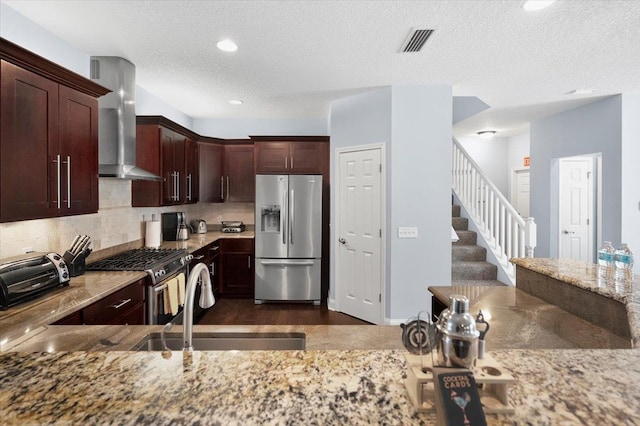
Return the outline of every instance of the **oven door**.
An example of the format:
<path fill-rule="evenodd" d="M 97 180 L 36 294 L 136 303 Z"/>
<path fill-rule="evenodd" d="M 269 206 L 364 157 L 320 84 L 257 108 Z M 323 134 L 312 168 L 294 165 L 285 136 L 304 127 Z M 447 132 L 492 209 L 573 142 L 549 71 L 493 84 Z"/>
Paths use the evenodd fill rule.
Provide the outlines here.
<path fill-rule="evenodd" d="M 169 300 L 169 288 L 170 282 L 181 274 L 183 274 L 186 287 L 186 282 L 188 278 L 188 267 L 179 270 L 175 273 L 163 279 L 163 280 L 148 288 L 147 293 L 147 323 L 150 325 L 162 325 L 175 320 L 183 310 L 184 306 L 178 303 L 178 308 L 176 312 L 171 312 Z"/>

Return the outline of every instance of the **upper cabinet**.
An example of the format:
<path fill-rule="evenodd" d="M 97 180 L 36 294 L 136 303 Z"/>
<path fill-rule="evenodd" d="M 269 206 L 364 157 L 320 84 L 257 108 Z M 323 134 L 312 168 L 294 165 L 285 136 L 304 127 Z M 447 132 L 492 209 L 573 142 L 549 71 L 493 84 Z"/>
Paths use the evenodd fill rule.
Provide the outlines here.
<path fill-rule="evenodd" d="M 108 89 L 0 38 L 0 222 L 4 222 L 90 213 L 98 212 L 98 97 L 108 93 Z"/>
<path fill-rule="evenodd" d="M 132 182 L 132 207 L 154 207 L 193 203 L 198 202 L 198 193 L 197 158 L 198 152 L 195 140 L 198 136 L 189 130 L 163 117 L 157 116 L 138 116 L 136 130 L 136 165 L 148 171 L 164 178 L 162 182 L 137 180 Z"/>
<path fill-rule="evenodd" d="M 200 188 L 200 201 L 213 203 L 224 202 L 253 202 L 255 198 L 255 179 L 253 171 L 254 157 L 254 148 L 252 144 L 220 140 L 212 138 L 203 138 L 199 144 L 200 159 L 199 164 Z"/>
<path fill-rule="evenodd" d="M 328 161 L 329 148 L 328 137 L 311 137 L 307 136 L 291 137 L 271 137 L 251 136 L 255 146 L 255 173 L 260 174 L 278 174 L 282 173 L 291 174 L 321 174 Z"/>

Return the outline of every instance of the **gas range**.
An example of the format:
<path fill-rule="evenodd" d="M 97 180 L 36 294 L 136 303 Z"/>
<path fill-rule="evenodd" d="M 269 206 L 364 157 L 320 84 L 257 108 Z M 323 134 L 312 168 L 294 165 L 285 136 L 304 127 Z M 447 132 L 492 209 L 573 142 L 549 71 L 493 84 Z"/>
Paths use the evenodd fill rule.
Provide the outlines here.
<path fill-rule="evenodd" d="M 93 271 L 145 271 L 151 277 L 154 286 L 167 277 L 185 268 L 194 257 L 185 249 L 159 249 L 141 248 L 127 251 L 98 261 L 87 265 L 86 270 Z"/>

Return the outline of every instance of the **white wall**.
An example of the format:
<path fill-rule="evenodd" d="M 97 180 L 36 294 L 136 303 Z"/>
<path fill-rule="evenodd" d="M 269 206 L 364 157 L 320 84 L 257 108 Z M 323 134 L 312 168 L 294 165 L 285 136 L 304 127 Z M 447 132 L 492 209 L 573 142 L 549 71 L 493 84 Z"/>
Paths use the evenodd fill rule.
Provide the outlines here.
<path fill-rule="evenodd" d="M 431 299 L 427 289 L 428 285 L 450 285 L 451 256 L 450 252 L 451 156 L 451 88 L 447 86 L 392 86 L 338 100 L 332 103 L 330 117 L 332 176 L 335 176 L 335 150 L 339 148 L 380 143 L 385 144 L 387 185 L 386 228 L 386 317 L 393 324 L 417 315 L 420 310 L 431 310 Z M 398 226 L 414 226 L 418 228 L 418 239 L 397 239 Z M 335 191 L 332 190 L 332 218 L 338 217 L 335 208 Z M 335 282 L 334 258 L 332 253 L 331 290 Z M 331 240 L 335 238 L 333 226 Z"/>
<path fill-rule="evenodd" d="M 497 137 L 487 140 L 477 137 L 467 137 L 458 140 L 471 157 L 504 195 L 509 199 L 509 178 L 508 153 L 509 139 L 505 138 Z"/>
<path fill-rule="evenodd" d="M 622 130 L 621 153 L 621 231 L 620 242 L 626 242 L 634 253 L 635 260 L 634 267 L 634 272 L 640 275 L 640 119 L 640 93 L 622 94 Z"/>
<path fill-rule="evenodd" d="M 289 135 L 296 136 L 324 136 L 328 135 L 328 124 L 327 119 L 216 119 L 194 118 L 192 130 L 200 135 L 228 139 L 244 139 L 253 136 Z"/>
<path fill-rule="evenodd" d="M 90 74 L 90 65 L 89 54 L 77 50 L 69 45 L 61 39 L 39 26 L 3 3 L 0 3 L 0 36 L 43 57 L 64 67 L 88 78 Z"/>
<path fill-rule="evenodd" d="M 557 237 L 558 221 L 557 202 L 558 184 L 557 175 L 553 166 L 558 158 L 598 153 L 602 153 L 602 201 L 603 207 L 601 237 L 618 245 L 621 235 L 621 131 L 621 96 L 614 96 L 532 122 L 530 139 L 531 151 L 531 214 L 536 220 L 538 233 L 537 240 L 536 257 L 552 257 L 557 255 Z"/>
<path fill-rule="evenodd" d="M 163 116 L 193 131 L 193 118 L 169 105 L 164 102 L 150 92 L 140 86 L 136 85 L 135 99 L 136 103 L 135 108 L 136 115 L 158 115 Z"/>
<path fill-rule="evenodd" d="M 509 170 L 528 168 L 524 166 L 524 157 L 530 156 L 530 133 L 523 133 L 523 134 L 512 136 L 508 138 L 507 149 L 507 166 Z"/>

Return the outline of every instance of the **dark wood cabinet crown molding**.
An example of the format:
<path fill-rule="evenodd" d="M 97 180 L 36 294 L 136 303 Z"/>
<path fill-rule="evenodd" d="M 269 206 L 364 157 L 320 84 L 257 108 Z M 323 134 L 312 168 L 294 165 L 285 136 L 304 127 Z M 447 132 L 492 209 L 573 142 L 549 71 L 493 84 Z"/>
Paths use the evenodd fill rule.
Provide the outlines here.
<path fill-rule="evenodd" d="M 176 132 L 193 140 L 197 141 L 201 139 L 200 135 L 181 125 L 163 116 L 152 115 L 154 116 L 136 116 L 136 124 L 140 125 L 149 124 L 155 125 L 159 125 L 163 127 Z"/>
<path fill-rule="evenodd" d="M 251 141 L 256 142 L 329 142 L 331 137 L 327 136 L 257 136 L 249 135 Z"/>
<path fill-rule="evenodd" d="M 94 97 L 100 97 L 112 91 L 84 77 L 34 53 L 5 39 L 0 37 L 0 58 L 53 81 Z"/>

